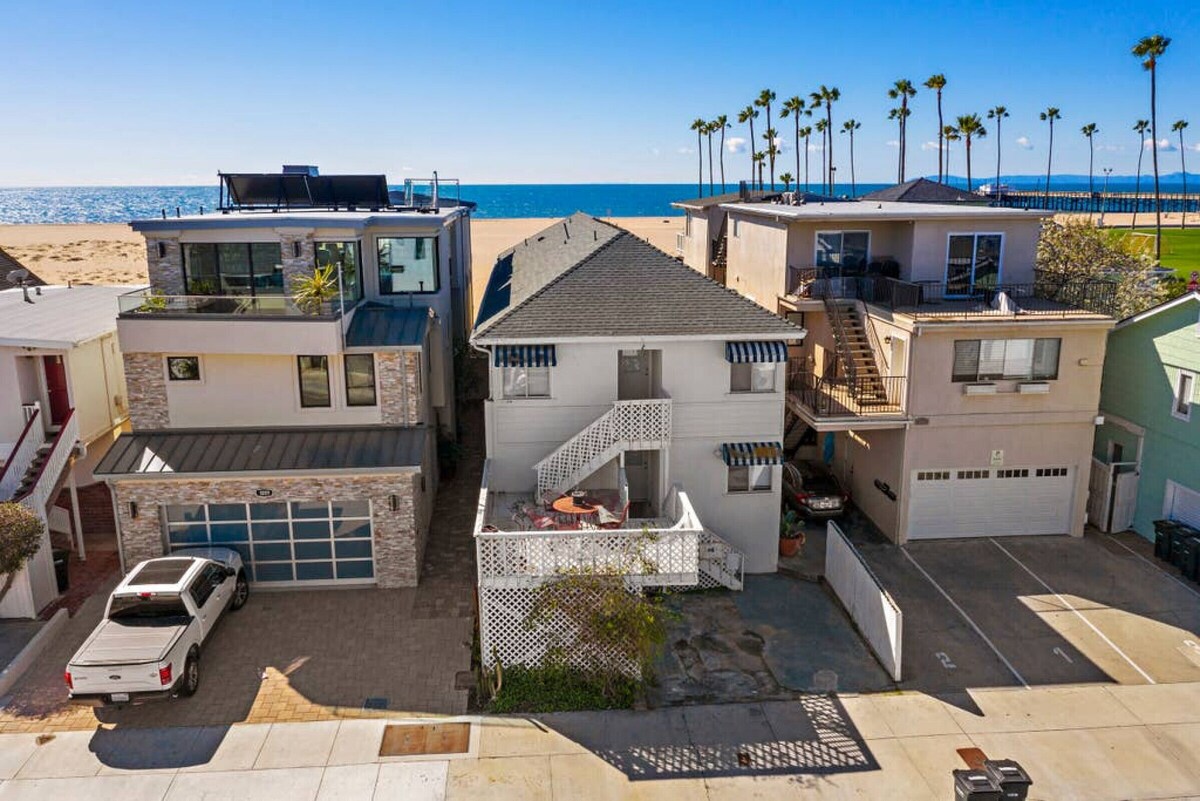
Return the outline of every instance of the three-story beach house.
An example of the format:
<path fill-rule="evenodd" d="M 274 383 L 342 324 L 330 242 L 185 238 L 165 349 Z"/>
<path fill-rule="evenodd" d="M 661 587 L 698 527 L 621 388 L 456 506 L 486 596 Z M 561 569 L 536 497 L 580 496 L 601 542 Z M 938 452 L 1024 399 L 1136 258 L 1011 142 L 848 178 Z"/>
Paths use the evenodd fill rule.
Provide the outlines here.
<path fill-rule="evenodd" d="M 118 325 L 129 389 L 132 432 L 120 437 L 95 471 L 112 486 L 124 566 L 183 547 L 210 544 L 239 549 L 253 582 L 281 586 L 364 584 L 403 586 L 417 583 L 437 476 L 437 437 L 454 435 L 454 346 L 467 340 L 470 287 L 469 205 L 447 197 L 446 181 L 390 193 L 384 175 L 320 176 L 314 168 L 287 168 L 280 174 L 222 174 L 222 198 L 218 212 L 133 222 L 146 239 L 151 288 L 121 297 Z"/>
<path fill-rule="evenodd" d="M 1108 283 L 1071 280 L 1035 272 L 1036 247 L 1046 213 L 960 204 L 818 200 L 814 202 L 738 202 L 722 204 L 726 286 L 804 327 L 810 334 L 788 360 L 786 449 L 809 443 L 809 454 L 829 462 L 860 508 L 892 540 L 1082 532 L 1107 332 L 1114 322 L 1108 312 L 1114 289 Z"/>

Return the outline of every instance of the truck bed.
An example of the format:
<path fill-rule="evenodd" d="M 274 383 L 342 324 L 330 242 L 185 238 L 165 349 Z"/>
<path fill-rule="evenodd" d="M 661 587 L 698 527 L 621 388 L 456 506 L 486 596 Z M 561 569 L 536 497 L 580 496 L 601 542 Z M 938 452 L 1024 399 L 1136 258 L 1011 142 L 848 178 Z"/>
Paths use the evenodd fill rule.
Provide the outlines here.
<path fill-rule="evenodd" d="M 101 623 L 71 662 L 72 665 L 88 666 L 133 665 L 157 662 L 164 658 L 188 627 L 188 621 L 176 624 L 132 625 L 106 620 Z"/>

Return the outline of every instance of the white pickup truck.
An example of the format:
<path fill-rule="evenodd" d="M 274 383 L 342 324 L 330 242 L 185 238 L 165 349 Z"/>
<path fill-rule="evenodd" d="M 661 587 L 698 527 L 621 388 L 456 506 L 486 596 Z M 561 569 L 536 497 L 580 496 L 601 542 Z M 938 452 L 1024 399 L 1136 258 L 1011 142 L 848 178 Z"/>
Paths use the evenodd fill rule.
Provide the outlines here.
<path fill-rule="evenodd" d="M 240 609 L 248 599 L 249 587 L 240 556 L 235 550 L 214 547 L 187 549 L 140 563 L 119 584 L 109 598 L 104 618 L 67 664 L 65 678 L 72 702 L 93 705 L 141 703 L 148 700 L 193 695 L 199 687 L 199 661 L 202 647 L 226 608 Z"/>

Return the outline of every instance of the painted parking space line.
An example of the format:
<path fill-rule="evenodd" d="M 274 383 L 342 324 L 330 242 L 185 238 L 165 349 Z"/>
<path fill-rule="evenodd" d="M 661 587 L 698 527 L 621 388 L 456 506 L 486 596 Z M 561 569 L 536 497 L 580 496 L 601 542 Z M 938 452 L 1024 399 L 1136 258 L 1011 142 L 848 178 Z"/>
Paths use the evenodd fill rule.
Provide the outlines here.
<path fill-rule="evenodd" d="M 993 538 L 989 538 L 990 542 L 1000 550 L 1040 584 L 1059 601 L 1062 605 L 1073 613 L 1111 648 L 1129 665 L 1151 685 L 1158 683 L 1106 635 L 1075 607 L 1007 549 Z"/>
<path fill-rule="evenodd" d="M 899 549 L 907 559 L 946 600 L 958 613 L 984 642 L 1009 671 L 1021 684 L 1026 689 L 1030 689 L 1030 685 L 1015 667 L 967 613 L 949 594 L 915 559 L 904 546 Z"/>
<path fill-rule="evenodd" d="M 1125 544 L 1118 539 L 1109 534 L 1104 534 L 1105 538 L 1118 545 L 1148 566 L 1157 574 L 1172 580 L 1192 594 L 1200 598 L 1200 591 L 1190 585 L 1181 578 L 1166 571 Z"/>

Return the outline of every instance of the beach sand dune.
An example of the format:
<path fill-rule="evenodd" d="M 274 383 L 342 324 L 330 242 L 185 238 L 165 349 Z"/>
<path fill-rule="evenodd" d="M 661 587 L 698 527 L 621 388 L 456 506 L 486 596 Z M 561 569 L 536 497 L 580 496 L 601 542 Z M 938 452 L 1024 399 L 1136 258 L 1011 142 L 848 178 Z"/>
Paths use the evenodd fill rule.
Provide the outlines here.
<path fill-rule="evenodd" d="M 142 237 L 124 224 L 72 224 L 0 225 L 0 246 L 46 282 L 62 285 L 68 281 L 99 284 L 134 284 L 146 282 L 146 253 Z M 473 291 L 476 306 L 484 290 L 492 267 L 499 254 L 554 223 L 555 219 L 524 218 L 520 219 L 472 219 Z M 635 217 L 610 220 L 669 253 L 673 253 L 676 233 L 683 230 L 683 217 Z"/>

